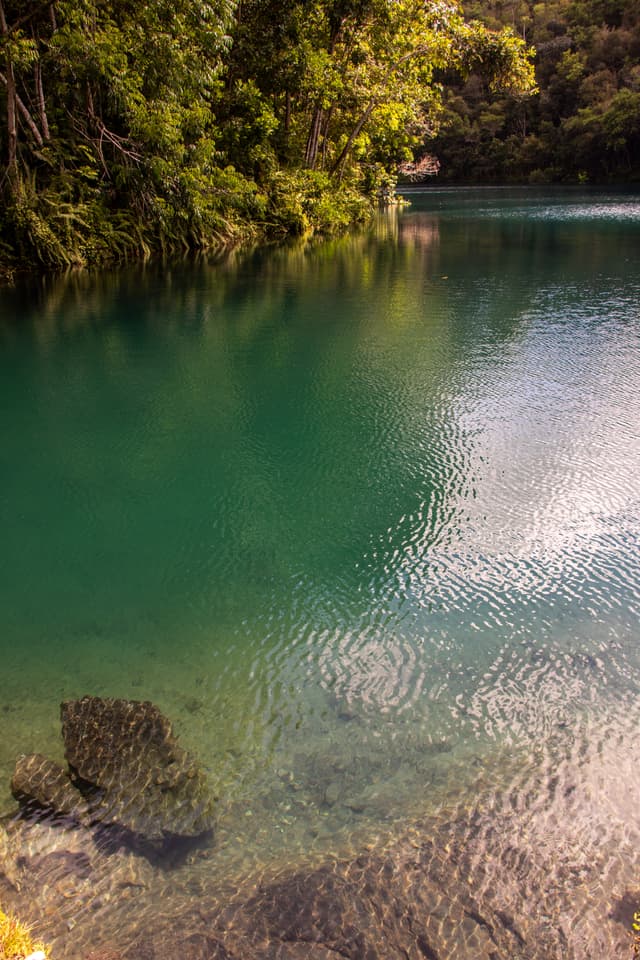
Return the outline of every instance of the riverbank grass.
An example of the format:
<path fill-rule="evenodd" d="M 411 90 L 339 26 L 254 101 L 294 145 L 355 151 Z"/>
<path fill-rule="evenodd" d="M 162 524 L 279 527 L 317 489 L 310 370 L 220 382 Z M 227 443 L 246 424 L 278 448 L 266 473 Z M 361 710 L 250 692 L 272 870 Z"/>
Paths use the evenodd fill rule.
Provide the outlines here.
<path fill-rule="evenodd" d="M 12 914 L 7 914 L 0 907 L 0 960 L 50 960 L 49 950 L 42 942 L 34 940 L 29 927 Z"/>

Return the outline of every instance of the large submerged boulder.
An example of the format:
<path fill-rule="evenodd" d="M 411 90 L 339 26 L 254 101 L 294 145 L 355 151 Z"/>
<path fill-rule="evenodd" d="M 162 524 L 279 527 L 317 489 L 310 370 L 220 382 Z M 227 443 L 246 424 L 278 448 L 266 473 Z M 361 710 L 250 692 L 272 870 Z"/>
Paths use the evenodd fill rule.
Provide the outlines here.
<path fill-rule="evenodd" d="M 69 772 L 39 754 L 18 758 L 12 782 L 13 794 L 22 802 L 27 801 L 79 820 L 115 824 L 149 841 L 163 840 L 169 836 L 194 838 L 212 829 L 214 800 L 201 767 L 177 742 L 169 721 L 152 703 L 87 696 L 79 700 L 66 701 L 61 706 L 62 731 Z"/>
<path fill-rule="evenodd" d="M 97 787 L 99 800 L 94 809 L 100 820 L 116 823 L 149 839 L 161 839 L 165 834 L 193 837 L 212 829 L 213 799 L 201 767 L 177 742 L 168 719 L 151 703 L 118 699 L 105 699 L 87 696 L 79 700 L 66 701 L 61 706 L 62 733 L 72 778 Z"/>

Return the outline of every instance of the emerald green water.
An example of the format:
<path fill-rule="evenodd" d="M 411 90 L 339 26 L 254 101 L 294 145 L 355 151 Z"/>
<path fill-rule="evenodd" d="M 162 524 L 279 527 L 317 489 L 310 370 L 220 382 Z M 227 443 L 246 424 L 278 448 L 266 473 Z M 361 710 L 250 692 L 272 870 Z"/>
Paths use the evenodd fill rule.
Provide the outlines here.
<path fill-rule="evenodd" d="M 221 801 L 214 869 L 229 876 L 369 844 L 409 817 L 447 802 L 471 802 L 478 769 L 518 757 L 517 796 L 542 791 L 567 763 L 579 788 L 596 776 L 603 823 L 637 823 L 638 776 L 629 758 L 639 717 L 640 473 L 640 200 L 630 193 L 427 190 L 412 193 L 412 206 L 383 213 L 373 228 L 336 241 L 237 255 L 225 263 L 178 265 L 35 282 L 0 298 L 0 529 L 2 533 L 0 790 L 6 810 L 13 807 L 8 786 L 16 754 L 38 750 L 60 760 L 59 700 L 88 693 L 152 700 L 171 718 L 184 743 L 203 760 Z M 573 809 L 598 824 L 591 798 Z M 549 801 L 557 831 L 563 818 Z"/>

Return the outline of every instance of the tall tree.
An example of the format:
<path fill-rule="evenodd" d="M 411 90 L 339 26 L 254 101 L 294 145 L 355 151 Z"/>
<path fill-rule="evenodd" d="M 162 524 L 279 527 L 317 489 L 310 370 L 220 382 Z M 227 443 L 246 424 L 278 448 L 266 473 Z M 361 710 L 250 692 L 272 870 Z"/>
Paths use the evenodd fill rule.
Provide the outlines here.
<path fill-rule="evenodd" d="M 453 0 L 203 0 L 17 0 L 0 0 L 0 185 L 6 202 L 0 210 L 0 229 L 17 254 L 55 267 L 177 247 L 198 248 L 251 229 L 304 229 L 312 222 L 344 223 L 363 210 L 362 195 L 391 177 L 400 161 L 408 161 L 437 116 L 440 92 L 435 74 L 448 67 L 463 70 L 481 60 L 494 81 L 531 89 L 531 68 L 525 45 L 508 32 L 497 33 L 465 23 Z"/>
<path fill-rule="evenodd" d="M 314 0 L 285 6 L 277 0 L 245 0 L 237 46 L 231 53 L 233 82 L 246 82 L 251 78 L 242 70 L 245 63 L 264 96 L 270 100 L 280 127 L 286 130 L 290 158 L 311 168 L 326 170 L 339 177 L 374 159 L 390 169 L 409 157 L 412 149 L 433 125 L 439 111 L 440 89 L 434 77 L 445 68 L 466 71 L 482 63 L 490 82 L 527 92 L 533 89 L 533 71 L 524 42 L 506 30 L 494 33 L 478 24 L 467 24 L 455 3 L 420 0 Z M 250 26 L 267 22 L 283 25 L 267 32 L 264 48 Z M 264 67 L 274 63 L 279 69 L 270 72 Z"/>

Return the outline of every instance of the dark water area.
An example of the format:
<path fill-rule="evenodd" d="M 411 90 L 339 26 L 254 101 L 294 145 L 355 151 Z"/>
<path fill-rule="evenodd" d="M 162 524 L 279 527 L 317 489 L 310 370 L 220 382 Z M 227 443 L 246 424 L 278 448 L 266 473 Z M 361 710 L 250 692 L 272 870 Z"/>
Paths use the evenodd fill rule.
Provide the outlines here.
<path fill-rule="evenodd" d="M 411 206 L 384 211 L 370 229 L 337 240 L 237 254 L 221 264 L 191 263 L 37 281 L 0 295 L 0 524 L 2 532 L 0 754 L 0 901 L 33 920 L 61 958 L 281 957 L 598 958 L 631 956 L 630 917 L 640 906 L 640 774 L 637 760 L 640 672 L 640 195 L 624 192 L 428 188 L 410 191 Z M 37 751 L 62 763 L 59 704 L 84 694 L 152 701 L 171 719 L 181 742 L 201 761 L 218 801 L 214 836 L 185 857 L 161 862 L 80 824 L 20 823 L 9 787 L 16 756 Z"/>

